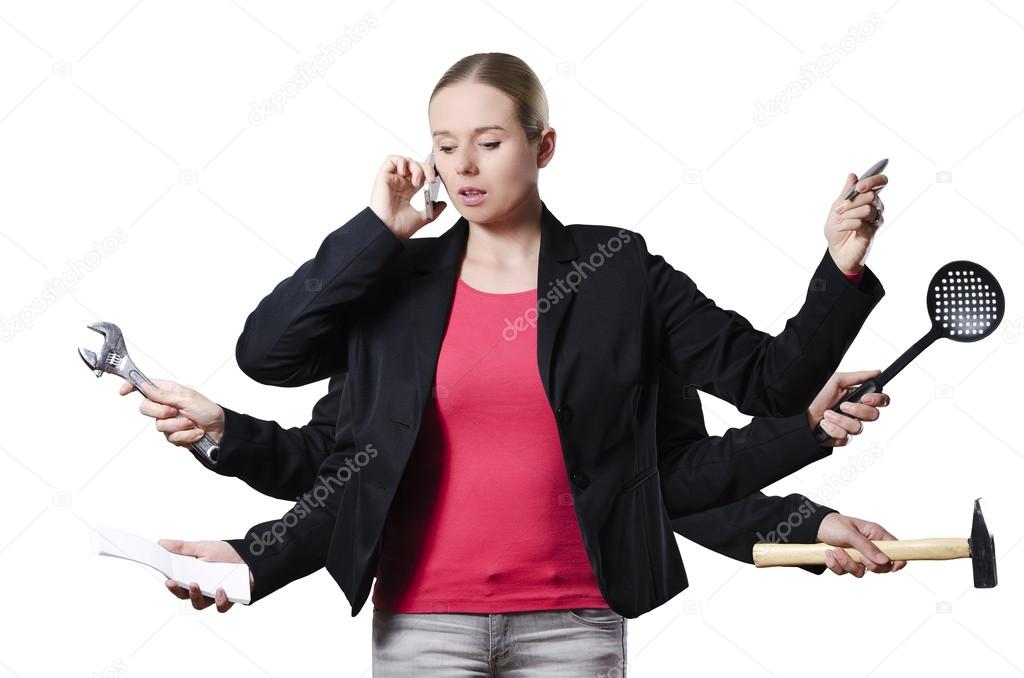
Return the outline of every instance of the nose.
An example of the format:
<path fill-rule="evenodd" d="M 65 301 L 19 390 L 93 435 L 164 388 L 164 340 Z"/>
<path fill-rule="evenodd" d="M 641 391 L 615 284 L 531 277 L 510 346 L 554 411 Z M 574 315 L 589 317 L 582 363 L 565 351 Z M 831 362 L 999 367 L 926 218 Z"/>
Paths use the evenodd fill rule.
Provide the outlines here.
<path fill-rule="evenodd" d="M 472 157 L 467 154 L 459 154 L 455 162 L 455 170 L 460 176 L 467 175 L 472 175 L 476 173 L 475 163 Z"/>

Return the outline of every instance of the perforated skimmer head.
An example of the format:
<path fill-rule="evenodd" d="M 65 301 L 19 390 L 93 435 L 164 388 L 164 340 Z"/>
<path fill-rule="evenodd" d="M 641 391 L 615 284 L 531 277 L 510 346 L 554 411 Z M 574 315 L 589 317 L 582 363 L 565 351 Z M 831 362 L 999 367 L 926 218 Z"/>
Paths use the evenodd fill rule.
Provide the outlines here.
<path fill-rule="evenodd" d="M 1004 299 L 1002 290 L 997 280 L 988 270 L 976 263 L 962 260 L 948 263 L 936 273 L 929 286 L 927 302 L 934 332 L 940 336 L 960 342 L 972 342 L 984 338 L 996 330 L 1004 314 Z"/>

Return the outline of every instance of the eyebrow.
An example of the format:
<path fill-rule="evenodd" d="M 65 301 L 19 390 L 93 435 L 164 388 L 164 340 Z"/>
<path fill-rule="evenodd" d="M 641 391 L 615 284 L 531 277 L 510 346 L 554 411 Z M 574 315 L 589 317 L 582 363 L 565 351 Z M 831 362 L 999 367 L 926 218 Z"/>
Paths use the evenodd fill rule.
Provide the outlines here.
<path fill-rule="evenodd" d="M 473 133 L 475 135 L 488 130 L 499 130 L 506 131 L 505 128 L 499 125 L 487 125 L 474 128 Z M 434 130 L 431 137 L 435 137 L 441 135 L 451 134 L 450 130 Z"/>

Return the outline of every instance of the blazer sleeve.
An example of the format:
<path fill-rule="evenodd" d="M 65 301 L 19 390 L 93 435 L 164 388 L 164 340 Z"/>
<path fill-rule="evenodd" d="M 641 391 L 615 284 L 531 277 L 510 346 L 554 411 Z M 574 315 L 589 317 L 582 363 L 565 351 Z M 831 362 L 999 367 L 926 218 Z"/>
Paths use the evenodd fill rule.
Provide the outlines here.
<path fill-rule="evenodd" d="M 661 473 L 662 494 L 674 531 L 698 544 L 741 562 L 752 563 L 752 547 L 758 541 L 785 541 L 793 543 L 816 543 L 819 524 L 824 516 L 835 511 L 796 494 L 785 497 L 767 496 L 759 491 L 744 496 L 732 494 L 745 482 L 733 483 L 728 474 L 698 473 L 692 479 L 685 469 L 668 465 Z M 700 400 L 696 389 L 684 384 L 672 371 L 663 368 L 660 373 L 657 430 L 657 449 L 673 459 L 683 459 L 687 453 L 706 454 L 712 457 L 728 457 L 737 432 L 731 429 L 725 436 L 710 437 L 706 429 Z M 776 437 L 773 442 L 764 441 L 747 449 L 752 453 L 786 453 L 789 441 Z M 818 574 L 825 570 L 825 566 L 803 566 L 805 570 Z M 687 497 L 690 491 L 698 494 L 693 500 L 678 500 Z M 747 440 L 757 441 L 756 430 Z M 709 484 L 714 489 L 705 494 Z M 764 422 L 755 419 L 751 425 Z M 717 504 L 735 498 L 731 503 Z M 805 418 L 803 426 L 809 429 Z M 719 466 L 719 472 L 728 470 Z"/>
<path fill-rule="evenodd" d="M 284 500 L 297 501 L 315 482 L 318 470 L 333 451 L 342 390 L 347 378 L 347 372 L 330 379 L 329 392 L 314 405 L 309 422 L 301 427 L 284 428 L 276 422 L 261 419 L 221 406 L 225 414 L 224 434 L 220 446 L 220 456 L 215 464 L 209 463 L 204 456 L 193 452 L 194 456 L 206 467 L 221 475 L 237 477 L 254 489 L 266 495 Z"/>
<path fill-rule="evenodd" d="M 350 456 L 350 451 L 339 451 L 331 454 L 321 467 L 314 483 L 287 513 L 279 519 L 264 522 L 251 527 L 243 538 L 226 539 L 252 571 L 254 581 L 250 605 L 292 582 L 309 575 L 326 565 L 332 535 L 339 511 L 344 489 L 337 486 L 336 475 Z"/>
<path fill-rule="evenodd" d="M 704 547 L 738 561 L 753 564 L 752 550 L 757 542 L 816 543 L 819 526 L 826 515 L 837 510 L 816 503 L 799 494 L 791 494 L 785 497 L 770 496 L 757 492 L 736 502 L 672 520 L 671 524 L 675 532 Z M 815 574 L 821 574 L 827 568 L 823 565 L 807 565 L 800 568 Z"/>
<path fill-rule="evenodd" d="M 689 276 L 672 268 L 662 256 L 649 253 L 642 235 L 635 234 L 662 340 L 661 360 L 689 384 L 730 402 L 745 414 L 787 418 L 803 411 L 833 373 L 874 306 L 884 295 L 884 289 L 872 270 L 866 267 L 859 287 L 851 283 L 833 261 L 827 249 L 811 278 L 804 302 L 798 313 L 788 320 L 784 330 L 775 337 L 758 330 L 734 311 L 722 309 L 699 291 Z"/>
<path fill-rule="evenodd" d="M 659 472 L 663 501 L 670 519 L 698 512 L 737 501 L 830 454 L 833 448 L 819 446 L 804 413 L 784 418 L 755 417 L 745 428 L 730 428 L 723 436 L 709 436 L 704 421 L 701 403 L 697 390 L 667 368 L 661 368 L 659 379 L 656 428 Z"/>
<path fill-rule="evenodd" d="M 269 385 L 295 387 L 315 382 L 347 370 L 346 339 L 355 305 L 387 266 L 404 250 L 404 244 L 368 206 L 346 223 L 328 235 L 313 258 L 306 262 L 265 296 L 247 318 L 236 345 L 236 359 L 241 370 L 257 382 Z"/>

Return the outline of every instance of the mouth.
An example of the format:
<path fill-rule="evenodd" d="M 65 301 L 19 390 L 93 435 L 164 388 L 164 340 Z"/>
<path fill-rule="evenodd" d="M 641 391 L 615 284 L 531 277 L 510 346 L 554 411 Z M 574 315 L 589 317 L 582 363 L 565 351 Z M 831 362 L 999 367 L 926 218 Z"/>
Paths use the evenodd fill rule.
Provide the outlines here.
<path fill-rule="evenodd" d="M 464 205 L 471 206 L 477 205 L 485 199 L 487 192 L 473 187 L 464 187 L 459 189 L 458 194 L 460 199 Z"/>

